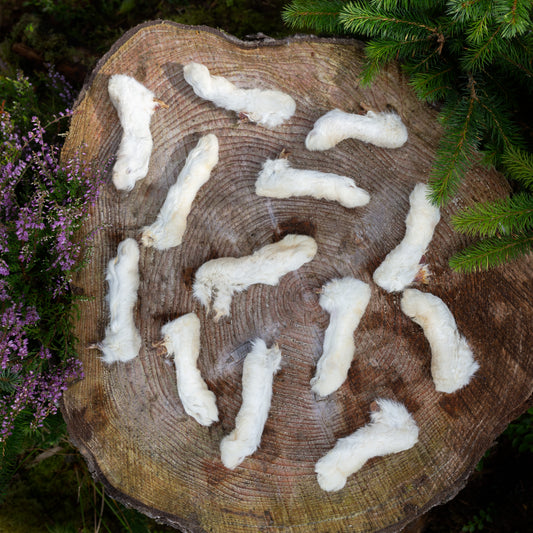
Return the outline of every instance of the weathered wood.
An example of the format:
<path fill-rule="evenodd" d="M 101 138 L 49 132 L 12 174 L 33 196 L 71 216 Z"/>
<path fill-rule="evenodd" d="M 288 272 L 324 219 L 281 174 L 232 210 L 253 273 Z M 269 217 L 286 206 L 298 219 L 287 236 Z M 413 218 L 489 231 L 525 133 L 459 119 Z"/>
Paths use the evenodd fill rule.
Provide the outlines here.
<path fill-rule="evenodd" d="M 87 297 L 81 304 L 77 332 L 86 376 L 65 393 L 63 410 L 71 436 L 96 475 L 115 498 L 165 522 L 188 531 L 236 532 L 257 530 L 306 532 L 397 531 L 433 506 L 454 496 L 497 435 L 529 404 L 532 394 L 531 257 L 484 274 L 466 275 L 450 271 L 448 257 L 468 242 L 453 231 L 449 217 L 470 202 L 503 196 L 509 189 L 499 174 L 479 168 L 470 172 L 458 195 L 444 211 L 426 256 L 432 275 L 424 289 L 442 298 L 450 307 L 463 334 L 467 337 L 481 368 L 467 388 L 450 395 L 436 392 L 431 379 L 429 347 L 420 328 L 400 312 L 400 294 L 387 294 L 372 282 L 372 272 L 403 237 L 409 194 L 416 182 L 426 182 L 441 132 L 432 109 L 418 102 L 396 67 L 388 69 L 370 88 L 362 89 L 357 81 L 362 61 L 361 46 L 355 41 L 301 38 L 247 44 L 211 29 L 157 21 L 134 28 L 100 61 L 78 101 L 62 157 L 69 157 L 83 142 L 89 158 L 103 165 L 116 153 L 122 131 L 106 90 L 110 74 L 131 74 L 171 107 L 156 111 L 151 124 L 154 146 L 149 173 L 129 194 L 117 193 L 109 178 L 84 230 L 97 230 L 90 262 L 74 281 L 75 289 Z M 144 342 L 139 357 L 129 363 L 106 366 L 88 345 L 102 339 L 107 321 L 105 266 L 124 237 L 139 237 L 139 228 L 152 222 L 189 151 L 205 133 L 216 133 L 220 142 L 220 161 L 194 203 L 182 246 L 163 252 L 141 247 L 141 283 L 136 320 Z M 319 248 L 316 259 L 284 277 L 278 287 L 257 285 L 233 297 L 231 318 L 215 323 L 192 297 L 192 280 L 197 267 L 214 257 L 247 255 L 291 231 L 314 236 Z M 420 427 L 420 442 L 401 454 L 371 460 L 337 493 L 324 493 L 318 486 L 313 465 L 336 441 L 369 421 L 370 403 L 378 396 L 404 401 Z M 318 402 L 309 390 L 329 317 L 319 306 L 316 290 L 331 278 L 352 275 L 371 284 L 373 297 L 356 333 L 357 352 L 346 383 L 330 397 Z M 232 429 L 240 403 L 242 359 L 256 335 L 280 344 L 283 356 L 282 369 L 275 378 L 272 407 L 259 450 L 232 472 L 221 464 L 219 450 L 220 439 Z M 153 349 L 163 323 L 194 310 L 201 318 L 202 346 L 199 366 L 218 402 L 220 422 L 206 429 L 185 414 L 178 398 L 173 366 Z M 195 60 L 240 85 L 280 89 L 294 96 L 297 112 L 288 123 L 272 131 L 244 121 L 198 98 L 183 79 L 182 65 Z M 347 210 L 335 203 L 310 199 L 272 200 L 254 195 L 254 182 L 264 159 L 276 157 L 283 148 L 290 152 L 291 165 L 350 176 L 372 195 L 369 205 Z M 388 104 L 397 109 L 409 130 L 409 141 L 399 150 L 386 150 L 349 139 L 328 152 L 308 152 L 302 143 L 317 118 L 332 108 L 361 112 L 360 102 L 382 111 Z"/>

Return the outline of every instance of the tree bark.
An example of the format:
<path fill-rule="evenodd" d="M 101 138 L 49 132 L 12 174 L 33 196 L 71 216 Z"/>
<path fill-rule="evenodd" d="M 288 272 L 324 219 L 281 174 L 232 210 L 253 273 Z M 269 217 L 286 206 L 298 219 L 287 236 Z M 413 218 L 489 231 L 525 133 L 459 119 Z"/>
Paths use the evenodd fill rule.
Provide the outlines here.
<path fill-rule="evenodd" d="M 68 159 L 82 146 L 88 158 L 103 167 L 116 154 L 122 131 L 107 91 L 108 78 L 116 72 L 133 76 L 170 107 L 156 111 L 150 124 L 154 143 L 149 172 L 129 194 L 118 192 L 108 178 L 82 232 L 94 234 L 89 263 L 75 278 L 72 289 L 82 296 L 76 328 L 85 377 L 65 392 L 63 410 L 71 437 L 96 475 L 113 497 L 163 522 L 192 532 L 291 531 L 296 532 L 397 531 L 432 507 L 453 497 L 464 485 L 474 466 L 509 422 L 531 405 L 533 376 L 531 283 L 532 261 L 530 256 L 487 273 L 461 274 L 449 270 L 448 258 L 469 242 L 454 232 L 450 216 L 475 201 L 499 198 L 510 192 L 504 177 L 480 166 L 469 172 L 456 197 L 445 207 L 425 258 L 432 274 L 425 285 L 413 285 L 438 296 L 447 303 L 481 367 L 469 385 L 452 395 L 436 392 L 430 373 L 430 349 L 421 329 L 400 311 L 401 293 L 388 294 L 372 282 L 372 272 L 404 236 L 409 194 L 417 182 L 427 182 L 441 132 L 434 109 L 418 101 L 396 65 L 390 67 L 367 89 L 358 82 L 363 56 L 360 42 L 306 37 L 246 43 L 209 28 L 155 21 L 143 24 L 125 34 L 100 61 L 78 99 L 62 158 Z M 130 362 L 105 365 L 90 345 L 103 339 L 109 311 L 106 302 L 105 267 L 124 237 L 140 238 L 140 228 L 153 222 L 188 153 L 206 133 L 216 133 L 220 144 L 220 161 L 194 202 L 182 245 L 163 252 L 141 246 L 139 298 L 135 318 L 144 342 L 138 357 Z M 278 286 L 256 285 L 232 298 L 231 316 L 216 323 L 191 295 L 195 271 L 210 258 L 247 255 L 291 232 L 314 236 L 319 250 L 313 261 L 282 278 Z M 380 397 L 403 401 L 420 427 L 419 442 L 409 451 L 370 460 L 335 494 L 320 490 L 313 466 L 340 439 L 369 422 L 370 403 Z M 332 395 L 318 402 L 309 388 L 330 316 L 319 307 L 317 290 L 330 279 L 351 275 L 370 284 L 373 296 L 355 334 L 356 352 L 347 381 Z M 232 472 L 220 462 L 219 441 L 232 429 L 241 401 L 242 360 L 255 337 L 280 344 L 283 369 L 275 376 L 272 405 L 259 449 Z M 221 421 L 206 429 L 185 414 L 178 396 L 173 364 L 153 347 L 165 322 L 193 310 L 200 317 L 202 334 L 199 367 L 210 389 L 216 394 Z M 287 123 L 270 131 L 198 98 L 183 77 L 182 66 L 194 60 L 243 87 L 278 88 L 296 99 L 296 113 Z M 336 203 L 308 198 L 277 200 L 255 196 L 254 183 L 263 162 L 286 149 L 292 166 L 351 176 L 372 198 L 366 207 L 347 209 Z M 407 126 L 410 138 L 402 148 L 389 150 L 348 139 L 327 152 L 306 151 L 303 141 L 317 119 L 332 108 L 362 113 L 365 105 L 380 111 L 392 105 Z"/>

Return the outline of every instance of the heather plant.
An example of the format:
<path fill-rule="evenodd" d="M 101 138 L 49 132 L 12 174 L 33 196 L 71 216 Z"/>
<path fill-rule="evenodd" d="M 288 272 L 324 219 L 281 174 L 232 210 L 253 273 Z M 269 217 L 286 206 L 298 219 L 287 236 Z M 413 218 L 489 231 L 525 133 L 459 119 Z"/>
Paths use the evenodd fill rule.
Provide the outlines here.
<path fill-rule="evenodd" d="M 79 240 L 77 233 L 98 193 L 100 173 L 85 162 L 82 153 L 63 164 L 59 162 L 61 126 L 70 114 L 68 107 L 72 101 L 72 92 L 66 82 L 56 73 L 51 71 L 48 90 L 57 92 L 58 98 L 67 108 L 59 113 L 44 128 L 37 116 L 27 117 L 27 110 L 35 103 L 32 84 L 22 74 L 13 79 L 3 77 L 0 82 L 0 290 L 0 499 L 15 468 L 18 454 L 29 446 L 31 441 L 42 441 L 44 435 L 53 433 L 47 423 L 58 411 L 59 401 L 69 382 L 82 377 L 83 372 L 79 361 L 75 356 L 75 340 L 72 330 L 72 319 L 75 308 L 75 298 L 68 287 L 73 275 L 82 266 L 88 238 Z"/>

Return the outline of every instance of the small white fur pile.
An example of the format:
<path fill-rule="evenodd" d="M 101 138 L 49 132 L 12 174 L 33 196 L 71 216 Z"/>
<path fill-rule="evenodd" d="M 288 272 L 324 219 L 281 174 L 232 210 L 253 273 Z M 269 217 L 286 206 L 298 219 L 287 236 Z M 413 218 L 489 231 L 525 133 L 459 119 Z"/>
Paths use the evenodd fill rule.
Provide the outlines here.
<path fill-rule="evenodd" d="M 332 280 L 323 287 L 319 302 L 320 306 L 330 313 L 330 322 L 325 333 L 323 348 L 323 353 L 318 362 L 315 376 L 311 379 L 312 391 L 323 397 L 337 390 L 345 381 L 355 352 L 354 331 L 357 327 L 370 299 L 371 294 L 370 285 L 351 277 Z"/>
<path fill-rule="evenodd" d="M 361 469 L 368 459 L 408 450 L 417 443 L 419 430 L 414 420 L 403 404 L 387 399 L 376 400 L 380 410 L 371 412 L 371 422 L 360 428 L 349 436 L 339 439 L 333 448 L 316 463 L 315 470 L 320 487 L 325 491 L 338 491 L 344 487 L 349 476 Z"/>
<path fill-rule="evenodd" d="M 110 364 L 116 361 L 125 362 L 134 358 L 138 355 L 141 345 L 141 337 L 134 323 L 133 310 L 137 300 L 137 293 L 139 286 L 139 272 L 138 268 L 139 256 L 139 248 L 137 242 L 131 238 L 127 238 L 118 245 L 116 257 L 110 260 L 108 264 L 106 279 L 110 289 L 106 297 L 110 311 L 110 324 L 106 327 L 104 340 L 96 345 L 103 353 L 102 361 Z"/>
<path fill-rule="evenodd" d="M 311 196 L 315 198 L 336 201 L 345 207 L 350 208 L 366 205 L 370 199 L 370 195 L 365 191 L 357 187 L 351 178 L 331 173 L 326 173 L 318 171 L 297 169 L 291 168 L 287 159 L 268 160 L 264 163 L 255 185 L 255 191 L 257 195 L 276 198 L 288 198 L 294 196 Z"/>
<path fill-rule="evenodd" d="M 217 137 L 213 134 L 208 134 L 200 139 L 195 148 L 189 153 L 184 166 L 177 179 L 175 184 L 170 187 L 163 205 L 154 223 L 150 226 L 143 228 L 142 243 L 148 247 L 152 246 L 159 250 L 164 250 L 181 244 L 186 227 L 186 222 L 198 190 L 209 180 L 213 168 L 218 162 L 218 153 L 219 147 Z"/>
<path fill-rule="evenodd" d="M 328 112 L 316 121 L 313 128 L 308 134 L 305 141 L 305 145 L 308 150 L 317 151 L 330 149 L 345 139 L 352 138 L 384 148 L 399 148 L 407 141 L 408 135 L 407 130 L 400 117 L 395 112 L 384 112 L 376 113 L 370 110 L 364 115 L 348 113 L 337 109 Z"/>
<path fill-rule="evenodd" d="M 281 277 L 288 273 L 299 268 L 304 264 L 312 260 L 317 251 L 317 244 L 313 238 L 303 235 L 289 234 L 280 241 L 263 247 L 251 255 L 238 258 L 227 257 L 210 260 L 201 266 L 196 273 L 193 288 L 194 297 L 209 309 L 211 300 L 214 294 L 213 309 L 215 313 L 214 321 L 218 320 L 223 316 L 229 315 L 231 302 L 233 293 L 243 291 L 253 284 L 265 284 L 273 286 L 277 285 Z"/>
<path fill-rule="evenodd" d="M 164 325 L 161 330 L 164 345 L 169 356 L 173 355 L 175 363 L 178 393 L 183 406 L 186 413 L 193 417 L 200 425 L 208 426 L 219 420 L 215 394 L 209 390 L 198 369 L 197 362 L 200 351 L 200 319 L 193 313 L 189 313 Z"/>
<path fill-rule="evenodd" d="M 242 403 L 235 421 L 235 429 L 228 435 L 222 439 L 220 446 L 222 463 L 229 469 L 234 469 L 248 456 L 252 454 L 259 446 L 271 403 L 273 376 L 280 369 L 281 352 L 277 344 L 268 350 L 265 342 L 258 338 L 253 343 L 253 347 L 244 360 L 242 379 Z"/>
<path fill-rule="evenodd" d="M 130 76 L 118 74 L 109 78 L 108 90 L 111 101 L 117 111 L 123 132 L 117 155 L 117 159 L 112 172 L 112 181 L 117 189 L 130 191 L 137 181 L 145 177 L 148 171 L 153 142 L 150 130 L 150 123 L 151 117 L 158 104 L 154 99 L 154 93 Z"/>
<path fill-rule="evenodd" d="M 414 280 L 421 268 L 420 261 L 432 239 L 435 228 L 440 219 L 440 212 L 439 208 L 431 204 L 427 197 L 429 190 L 426 184 L 419 183 L 414 188 L 409 197 L 410 209 L 406 219 L 406 233 L 399 245 L 389 253 L 381 264 L 374 272 L 373 278 L 376 283 L 389 292 L 402 290 Z"/>
<path fill-rule="evenodd" d="M 451 393 L 467 385 L 479 367 L 466 340 L 458 331 L 454 317 L 444 302 L 436 296 L 429 293 L 424 293 L 415 289 L 406 289 L 403 294 L 401 305 L 402 311 L 414 321 L 423 328 L 424 333 L 430 345 L 432 354 L 431 369 L 433 380 L 437 391 Z"/>
<path fill-rule="evenodd" d="M 217 106 L 232 111 L 246 115 L 249 120 L 269 128 L 274 128 L 290 118 L 294 113 L 296 105 L 292 97 L 282 92 L 273 90 L 263 90 L 255 88 L 249 89 L 238 88 L 231 82 L 222 76 L 212 76 L 206 66 L 193 62 L 184 66 L 183 70 L 185 79 L 192 87 L 194 91 L 199 97 L 212 102 Z"/>

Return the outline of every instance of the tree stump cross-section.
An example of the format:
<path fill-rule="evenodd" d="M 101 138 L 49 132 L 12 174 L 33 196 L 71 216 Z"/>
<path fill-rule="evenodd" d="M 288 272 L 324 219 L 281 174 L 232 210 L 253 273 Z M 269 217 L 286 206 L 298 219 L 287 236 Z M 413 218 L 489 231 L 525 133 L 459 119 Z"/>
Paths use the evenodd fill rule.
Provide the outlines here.
<path fill-rule="evenodd" d="M 62 158 L 67 159 L 82 146 L 88 159 L 104 167 L 115 154 L 123 132 L 106 90 L 110 75 L 132 75 L 170 107 L 156 111 L 150 123 L 154 143 L 148 175 L 126 194 L 113 187 L 110 174 L 81 233 L 94 233 L 90 261 L 73 282 L 73 290 L 83 296 L 76 326 L 85 379 L 71 385 L 63 399 L 63 411 L 71 437 L 95 474 L 114 498 L 182 531 L 240 532 L 244 531 L 345 532 L 397 531 L 433 506 L 452 498 L 463 486 L 478 461 L 509 422 L 526 409 L 532 398 L 531 256 L 486 273 L 465 275 L 451 272 L 447 259 L 469 241 L 452 230 L 451 215 L 474 202 L 508 195 L 506 180 L 496 172 L 477 167 L 469 173 L 457 196 L 444 210 L 425 258 L 431 272 L 427 285 L 413 285 L 440 297 L 450 307 L 461 333 L 466 337 L 481 368 L 468 386 L 451 395 L 435 391 L 430 372 L 430 349 L 421 329 L 400 311 L 401 292 L 389 294 L 372 282 L 372 272 L 404 236 L 409 194 L 417 182 L 426 182 L 441 134 L 435 110 L 417 101 L 396 65 L 387 68 L 371 87 L 360 88 L 358 78 L 363 58 L 360 42 L 304 37 L 246 43 L 209 28 L 158 21 L 143 24 L 126 33 L 100 61 L 78 99 Z M 106 301 L 105 269 L 119 242 L 130 236 L 139 240 L 141 227 L 151 224 L 190 151 L 204 134 L 216 133 L 220 144 L 220 160 L 193 203 L 182 245 L 162 252 L 141 246 L 139 296 L 134 318 L 144 340 L 138 357 L 127 363 L 104 364 L 90 345 L 103 339 L 109 313 Z M 206 261 L 218 257 L 247 255 L 289 233 L 307 234 L 317 240 L 318 252 L 314 260 L 282 278 L 278 286 L 255 285 L 233 297 L 231 315 L 216 323 L 192 296 L 193 273 Z M 369 460 L 338 493 L 323 492 L 317 483 L 314 465 L 340 439 L 369 422 L 370 405 L 378 397 L 404 402 L 420 428 L 419 442 L 409 451 Z M 372 297 L 356 332 L 356 353 L 346 382 L 332 395 L 318 402 L 309 388 L 330 316 L 319 307 L 317 290 L 328 280 L 349 275 L 371 284 Z M 283 366 L 275 377 L 272 404 L 259 449 L 234 470 L 225 469 L 220 460 L 219 442 L 232 428 L 240 406 L 242 361 L 255 337 L 280 344 Z M 201 319 L 201 351 L 198 368 L 217 398 L 220 420 L 207 429 L 185 414 L 177 395 L 174 365 L 153 347 L 165 323 L 193 310 Z M 183 77 L 183 65 L 193 60 L 240 86 L 282 90 L 296 99 L 296 112 L 288 122 L 270 131 L 198 98 Z M 263 162 L 286 149 L 292 166 L 349 176 L 372 196 L 369 205 L 352 209 L 310 198 L 272 199 L 256 196 L 253 187 Z M 303 141 L 317 119 L 332 108 L 363 113 L 362 105 L 381 111 L 392 105 L 408 128 L 409 139 L 403 147 L 391 151 L 350 139 L 323 153 L 306 151 Z"/>

